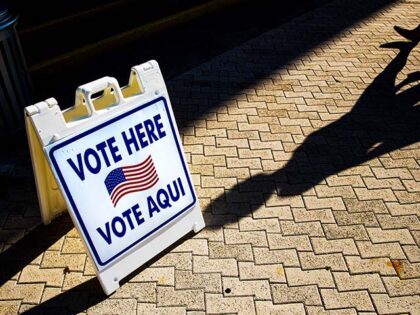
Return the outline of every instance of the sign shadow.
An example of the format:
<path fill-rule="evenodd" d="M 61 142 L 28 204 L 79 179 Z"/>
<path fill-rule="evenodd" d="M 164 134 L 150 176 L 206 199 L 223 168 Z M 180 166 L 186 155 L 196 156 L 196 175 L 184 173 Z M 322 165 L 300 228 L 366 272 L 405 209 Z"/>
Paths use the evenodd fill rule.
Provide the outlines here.
<path fill-rule="evenodd" d="M 73 224 L 68 214 L 66 213 L 56 219 L 50 224 L 47 226 L 39 225 L 32 230 L 9 248 L 0 254 L 0 264 L 1 268 L 0 277 L 0 286 L 1 286 L 16 275 L 20 271 L 34 260 L 66 234 L 73 228 Z"/>
<path fill-rule="evenodd" d="M 50 299 L 35 306 L 26 312 L 28 314 L 78 314 L 84 311 L 111 297 L 104 293 L 97 277 L 94 277 Z M 191 232 L 177 241 L 165 250 L 134 271 L 122 280 L 120 284 L 122 286 L 144 270 L 150 267 L 169 252 L 177 247 L 192 236 L 195 232 Z M 116 291 L 112 294 L 118 294 Z"/>
<path fill-rule="evenodd" d="M 365 90 L 354 105 L 351 111 L 339 119 L 312 133 L 300 144 L 283 167 L 268 175 L 262 173 L 243 181 L 216 198 L 204 211 L 208 212 L 206 225 L 210 228 L 218 229 L 221 224 L 227 224 L 236 222 L 240 216 L 245 216 L 251 214 L 260 207 L 265 205 L 268 197 L 274 193 L 281 197 L 296 196 L 306 192 L 332 175 L 362 164 L 382 155 L 418 142 L 420 138 L 420 84 L 412 86 L 420 77 L 420 72 L 412 72 L 399 84 L 395 85 L 396 77 L 405 66 L 409 55 L 419 41 L 386 43 L 380 47 L 384 49 L 398 49 L 397 55 L 373 81 Z M 223 223 L 211 214 L 231 214 Z"/>

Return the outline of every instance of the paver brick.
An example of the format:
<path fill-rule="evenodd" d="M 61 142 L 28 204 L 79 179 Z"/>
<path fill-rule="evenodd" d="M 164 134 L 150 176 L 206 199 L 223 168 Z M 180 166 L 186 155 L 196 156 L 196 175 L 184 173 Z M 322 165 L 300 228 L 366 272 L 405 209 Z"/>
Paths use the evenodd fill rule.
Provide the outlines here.
<path fill-rule="evenodd" d="M 133 277 L 132 281 L 137 282 L 155 282 L 161 286 L 165 285 L 174 286 L 174 282 L 175 274 L 174 267 L 155 267 L 151 268 L 147 268 L 143 270 L 134 277 Z"/>
<path fill-rule="evenodd" d="M 309 197 L 304 197 L 306 207 L 311 210 L 312 209 L 320 209 L 329 208 L 335 210 L 346 210 L 345 206 L 342 199 L 337 197 L 321 198 L 314 197 L 308 196 Z"/>
<path fill-rule="evenodd" d="M 273 158 L 272 151 L 269 149 L 251 149 L 253 150 L 247 149 L 238 149 L 239 157 L 239 158 L 243 159 L 252 158 L 259 158 L 263 160 L 272 160 Z"/>
<path fill-rule="evenodd" d="M 377 218 L 380 224 L 383 229 L 391 229 L 406 228 L 412 231 L 415 230 L 420 230 L 420 223 L 419 218 L 415 215 L 392 216 L 390 215 L 377 215 Z"/>
<path fill-rule="evenodd" d="M 221 292 L 222 288 L 221 277 L 220 273 L 193 273 L 190 271 L 186 271 L 176 270 L 175 275 L 175 289 L 187 289 L 194 288 L 192 289 L 202 288 L 206 292 L 211 292 L 216 293 Z"/>
<path fill-rule="evenodd" d="M 207 188 L 195 187 L 197 196 L 201 199 L 204 198 L 210 198 L 215 199 L 219 196 L 224 193 L 224 189 L 219 187 L 215 188 Z"/>
<path fill-rule="evenodd" d="M 224 240 L 223 230 L 221 229 L 203 229 L 194 237 L 197 238 L 205 238 L 210 242 L 214 241 L 217 242 L 223 242 Z"/>
<path fill-rule="evenodd" d="M 238 276 L 238 269 L 237 265 L 236 260 L 232 258 L 218 259 L 210 259 L 205 256 L 193 256 L 193 273 L 199 273 L 218 272 L 225 276 Z"/>
<path fill-rule="evenodd" d="M 355 198 L 353 199 L 344 199 L 344 202 L 348 211 L 351 212 L 374 212 L 375 214 L 384 213 L 388 213 L 387 207 L 386 207 L 384 202 L 381 200 L 359 200 Z"/>
<path fill-rule="evenodd" d="M 420 192 L 420 183 L 419 181 L 411 180 L 402 180 L 404 187 L 408 190 L 406 191 L 413 192 Z"/>
<path fill-rule="evenodd" d="M 183 137 L 183 144 L 192 145 L 198 144 L 201 145 L 215 145 L 215 137 L 213 136 L 205 136 L 199 137 L 186 135 L 184 136 Z M 192 165 L 197 165 L 194 163 L 192 163 Z M 211 165 L 213 164 L 211 163 L 210 163 Z"/>
<path fill-rule="evenodd" d="M 267 206 L 287 206 L 299 208 L 304 208 L 304 205 L 303 200 L 301 196 L 279 196 L 275 194 L 269 195 L 265 202 Z"/>
<path fill-rule="evenodd" d="M 258 108 L 263 108 L 264 108 L 264 106 L 261 102 L 261 106 L 257 107 L 251 106 L 243 107 L 237 106 L 228 106 L 227 109 L 229 115 L 244 114 L 248 115 L 246 116 L 258 115 Z M 245 102 L 241 102 L 241 104 L 245 104 Z"/>
<path fill-rule="evenodd" d="M 203 132 L 203 135 L 212 134 L 212 133 L 216 136 L 222 136 L 226 137 L 226 130 L 229 129 L 238 129 L 238 125 L 242 123 L 238 123 L 235 121 L 224 121 L 226 122 L 207 120 L 206 119 L 207 127 Z M 196 128 L 196 130 L 198 129 L 200 128 Z"/>
<path fill-rule="evenodd" d="M 12 280 L 8 281 L 0 287 L 0 299 L 8 301 L 19 299 L 23 302 L 32 303 L 39 303 L 42 295 L 45 284 L 43 283 L 30 283 L 22 285 L 15 283 L 17 282 Z"/>
<path fill-rule="evenodd" d="M 389 188 L 393 190 L 401 190 L 405 189 L 400 179 L 398 178 L 377 179 L 373 177 L 365 177 L 364 180 L 368 189 Z"/>
<path fill-rule="evenodd" d="M 246 280 L 244 281 L 237 278 L 229 277 L 223 277 L 223 286 L 226 296 L 254 296 L 258 300 L 271 300 L 271 296 L 270 287 L 268 280 Z M 230 289 L 230 293 L 226 292 Z"/>
<path fill-rule="evenodd" d="M 316 237 L 318 238 L 312 238 L 311 240 L 314 250 L 316 254 L 339 253 L 346 255 L 359 255 L 356 245 L 353 239 L 342 239 L 338 240 L 334 239 L 330 240 L 323 238 Z"/>
<path fill-rule="evenodd" d="M 405 168 L 390 168 L 376 167 L 372 167 L 372 169 L 371 169 L 376 177 L 380 179 L 385 178 L 393 178 L 408 179 L 412 179 L 413 177 L 409 170 Z"/>
<path fill-rule="evenodd" d="M 281 141 L 265 141 L 253 140 L 249 140 L 250 148 L 252 150 L 265 149 L 282 151 L 283 150 L 283 146 Z"/>
<path fill-rule="evenodd" d="M 321 295 L 323 299 L 326 309 L 330 309 L 345 308 L 353 307 L 360 311 L 373 311 L 375 310 L 369 297 L 367 291 L 338 292 L 334 289 L 321 289 Z"/>
<path fill-rule="evenodd" d="M 37 266 L 31 265 L 27 265 L 22 271 L 19 278 L 19 283 L 31 283 L 44 282 L 50 286 L 57 286 L 61 287 L 64 278 L 64 274 L 62 269 L 40 268 Z"/>
<path fill-rule="evenodd" d="M 420 210 L 418 206 L 418 204 L 401 204 L 393 202 L 388 202 L 390 203 L 386 203 L 386 205 L 389 210 L 390 214 L 394 216 L 413 215 L 418 215 L 420 214 Z"/>
<path fill-rule="evenodd" d="M 185 252 L 187 253 L 168 253 L 155 262 L 150 266 L 155 267 L 170 267 L 174 266 L 176 268 L 174 269 L 185 270 L 192 270 L 192 253 Z"/>
<path fill-rule="evenodd" d="M 225 229 L 224 231 L 225 239 L 227 244 L 250 244 L 254 246 L 267 246 L 267 237 L 265 232 L 263 231 L 242 231 L 234 229 Z"/>
<path fill-rule="evenodd" d="M 356 274 L 352 275 L 346 272 L 334 272 L 333 275 L 339 291 L 348 291 L 363 290 L 367 290 L 371 293 L 386 293 L 385 288 L 383 284 L 379 275 L 377 274 L 368 274 L 370 273 L 362 274 Z"/>
<path fill-rule="evenodd" d="M 332 197 L 351 198 L 355 198 L 356 196 L 354 192 L 353 187 L 349 186 L 344 186 L 330 187 L 327 185 L 317 185 L 315 188 L 317 196 L 320 198 Z"/>
<path fill-rule="evenodd" d="M 252 248 L 250 244 L 225 244 L 222 242 L 209 242 L 209 258 L 234 258 L 238 261 L 253 261 L 253 257 Z"/>
<path fill-rule="evenodd" d="M 329 186 L 333 187 L 340 186 L 345 186 L 350 185 L 354 188 L 359 187 L 366 187 L 365 182 L 364 184 L 362 177 L 359 175 L 355 175 L 343 176 L 339 175 L 334 175 L 330 176 L 326 179 Z"/>
<path fill-rule="evenodd" d="M 242 159 L 236 158 L 227 158 L 227 167 L 229 168 L 242 167 L 248 167 L 251 169 L 261 169 L 262 167 L 260 158 L 245 158 L 247 159 L 241 158 Z M 220 164 L 223 165 L 225 164 Z"/>
<path fill-rule="evenodd" d="M 350 213 L 346 211 L 335 211 L 334 214 L 336 221 L 338 225 L 344 225 L 346 226 L 354 224 L 361 224 L 365 226 L 366 227 L 375 227 L 379 226 L 379 224 L 374 213 L 372 212 L 366 212 Z"/>
<path fill-rule="evenodd" d="M 412 314 L 418 314 L 420 311 L 420 295 L 414 296 L 394 297 L 390 297 L 386 294 L 372 294 L 372 299 L 379 314 L 392 314 L 406 312 Z"/>
<path fill-rule="evenodd" d="M 287 283 L 293 286 L 316 284 L 320 288 L 334 288 L 334 282 L 330 271 L 324 269 L 308 270 L 304 270 L 297 268 L 286 267 L 285 270 L 287 277 Z"/>
<path fill-rule="evenodd" d="M 260 138 L 260 134 L 258 131 L 252 130 L 247 131 L 231 130 L 227 130 L 227 134 L 229 139 L 249 139 L 249 141 L 250 142 L 246 141 L 247 145 L 249 143 L 249 144 L 252 149 L 252 140 L 259 140 Z"/>
<path fill-rule="evenodd" d="M 255 301 L 256 309 L 257 314 L 265 314 L 270 315 L 279 314 L 302 315 L 306 314 L 305 313 L 304 305 L 302 303 L 298 303 L 282 304 L 281 305 L 275 304 L 269 301 Z"/>
<path fill-rule="evenodd" d="M 285 122 L 294 124 L 293 123 L 294 120 L 287 119 L 289 120 L 285 121 L 284 119 L 286 118 L 280 118 L 281 120 L 279 125 L 270 125 L 270 132 L 274 134 L 279 133 L 286 133 L 290 135 L 288 136 L 295 134 L 302 134 L 302 129 L 300 126 L 290 125 L 286 125 Z M 283 145 L 286 149 L 287 147 L 285 143 Z M 297 122 L 294 123 L 297 124 Z"/>
<path fill-rule="evenodd" d="M 267 234 L 270 249 L 295 249 L 299 251 L 302 250 L 302 251 L 306 250 L 310 251 L 312 248 L 308 235 L 299 235 L 283 236 L 280 234 Z"/>
<path fill-rule="evenodd" d="M 299 252 L 299 256 L 302 268 L 306 270 L 315 269 L 319 269 L 323 268 L 334 271 L 346 271 L 347 269 L 344 258 L 341 253 L 325 254 L 320 255 L 316 255 L 311 252 Z"/>
<path fill-rule="evenodd" d="M 280 228 L 279 221 L 276 219 L 254 219 L 250 217 L 244 217 L 239 220 L 239 227 L 240 231 L 253 231 L 264 230 L 267 232 L 274 232 L 272 233 L 280 232 Z"/>
<path fill-rule="evenodd" d="M 223 314 L 234 313 L 246 315 L 255 314 L 255 308 L 254 303 L 252 297 L 224 297 L 220 294 L 206 294 L 206 309 L 208 313 L 213 314 Z"/>
<path fill-rule="evenodd" d="M 125 314 L 134 313 L 136 312 L 137 302 L 135 299 L 106 299 L 91 307 L 87 310 L 87 314 L 108 314 L 112 313 Z"/>
<path fill-rule="evenodd" d="M 86 254 L 75 254 L 61 255 L 59 251 L 51 251 L 49 250 L 44 253 L 42 261 L 41 266 L 45 268 L 55 268 L 60 267 L 64 268 L 66 267 L 72 271 L 83 271 L 85 264 L 86 258 Z"/>
<path fill-rule="evenodd" d="M 190 145 L 185 145 L 183 146 L 184 150 L 185 153 L 196 154 L 204 154 L 204 152 L 203 145 L 199 144 L 194 144 Z"/>
<path fill-rule="evenodd" d="M 359 166 L 354 166 L 348 169 L 341 172 L 340 171 L 340 176 L 349 176 L 359 175 L 363 177 L 370 176 L 374 176 L 370 167 L 365 165 L 357 165 Z"/>
<path fill-rule="evenodd" d="M 65 274 L 64 280 L 62 285 L 62 289 L 64 290 L 68 290 L 72 288 L 80 285 L 93 278 L 95 276 L 87 275 L 82 274 L 84 273 L 78 272 L 71 272 Z"/>
<path fill-rule="evenodd" d="M 359 315 L 363 313 L 361 312 L 357 312 L 355 308 L 350 308 L 331 310 L 326 310 L 324 307 L 320 306 L 307 306 L 307 314 L 310 315 Z M 374 313 L 370 312 L 366 314 L 372 315 L 376 314 Z"/>
<path fill-rule="evenodd" d="M 250 175 L 249 169 L 248 167 L 236 168 L 229 168 L 221 166 L 218 166 L 214 167 L 214 176 L 217 177 L 234 177 L 240 179 L 245 179 L 249 177 Z"/>
<path fill-rule="evenodd" d="M 407 245 L 402 247 L 409 261 L 412 263 L 420 262 L 420 248 L 416 245 Z"/>
<path fill-rule="evenodd" d="M 224 147 L 243 148 L 249 148 L 249 143 L 247 139 L 239 138 L 234 139 L 224 138 L 217 138 L 216 143 L 217 147 Z M 230 162 L 228 163 L 232 164 L 232 161 L 241 161 L 237 158 L 230 158 Z M 244 168 L 250 165 L 246 163 L 242 163 Z M 221 166 L 226 166 L 223 164 L 221 164 Z M 211 161 L 210 157 L 208 161 Z M 230 168 L 229 164 L 228 165 Z"/>
<path fill-rule="evenodd" d="M 192 156 L 192 164 L 211 164 L 215 166 L 225 166 L 226 164 L 226 160 L 225 156 L 220 155 L 218 156 L 205 156 L 194 154 Z"/>
<path fill-rule="evenodd" d="M 415 242 L 408 229 L 399 229 L 387 230 L 383 230 L 379 228 L 367 228 L 367 231 L 370 237 L 370 240 L 374 243 L 394 242 L 398 242 L 401 244 L 415 244 Z"/>
<path fill-rule="evenodd" d="M 63 247 L 61 250 L 62 253 L 69 254 L 85 254 L 86 252 L 85 248 L 82 241 L 79 237 L 75 238 L 76 237 L 69 237 L 67 236 L 64 241 Z"/>
<path fill-rule="evenodd" d="M 271 264 L 280 263 L 284 266 L 300 266 L 297 253 L 295 249 L 287 249 L 271 250 L 267 248 L 261 247 L 254 247 L 253 250 L 255 259 L 254 260 L 256 264 Z"/>
<path fill-rule="evenodd" d="M 396 275 L 396 270 L 395 270 L 391 260 L 388 258 L 367 258 L 365 259 L 358 256 L 345 256 L 346 261 L 350 271 L 353 274 L 359 274 L 370 273 L 375 272 L 381 275 Z"/>
<path fill-rule="evenodd" d="M 277 304 L 292 303 L 301 302 L 307 305 L 322 305 L 320 296 L 319 291 L 316 285 L 291 286 L 284 284 L 273 284 L 271 285 L 273 297 L 273 302 Z"/>
<path fill-rule="evenodd" d="M 400 191 L 395 191 L 395 194 L 400 204 L 413 204 L 418 206 L 418 201 L 420 198 L 420 192 L 416 192 Z M 417 213 L 420 213 L 420 211 L 419 209 Z"/>
<path fill-rule="evenodd" d="M 323 224 L 323 228 L 327 239 L 342 239 L 351 238 L 355 240 L 368 240 L 369 238 L 366 229 L 363 225 L 355 225 L 343 226 L 335 224 Z"/>
<path fill-rule="evenodd" d="M 197 238 L 193 239 L 189 239 L 185 241 L 174 249 L 173 252 L 192 252 L 193 255 L 209 255 L 209 252 L 208 243 L 206 239 L 202 239 Z"/>
<path fill-rule="evenodd" d="M 414 158 L 396 159 L 391 158 L 387 157 L 384 157 L 380 158 L 381 162 L 385 168 L 389 169 L 394 168 L 418 168 L 418 164 Z"/>
<path fill-rule="evenodd" d="M 157 286 L 157 307 L 164 306 L 185 306 L 189 310 L 201 310 L 205 309 L 204 300 L 204 294 L 203 290 L 197 290 L 193 289 L 185 290 L 176 290 L 171 287 L 163 287 Z"/>
<path fill-rule="evenodd" d="M 205 188 L 208 187 L 226 187 L 226 188 L 234 186 L 237 182 L 237 178 L 232 178 L 226 177 L 218 178 L 207 176 L 202 176 L 201 179 L 201 187 Z"/>
<path fill-rule="evenodd" d="M 156 283 L 147 282 L 143 283 L 133 283 L 129 282 L 121 286 L 120 289 L 115 292 L 112 296 L 113 299 L 134 299 L 139 302 L 152 303 L 156 303 Z"/>
<path fill-rule="evenodd" d="M 310 222 L 296 223 L 292 221 L 282 221 L 281 224 L 281 228 L 284 236 L 285 235 L 299 235 L 320 236 L 324 236 L 324 233 L 322 228 L 320 222 Z"/>
<path fill-rule="evenodd" d="M 357 245 L 359 249 L 360 253 L 363 258 L 384 257 L 389 257 L 392 259 L 406 259 L 405 255 L 399 243 L 386 243 L 374 244 L 369 241 L 357 241 Z"/>
<path fill-rule="evenodd" d="M 389 296 L 393 297 L 396 296 L 412 296 L 420 294 L 420 279 L 410 279 L 402 280 L 398 277 L 384 277 L 383 280 L 387 289 Z"/>
<path fill-rule="evenodd" d="M 146 303 L 138 303 L 137 306 L 137 315 L 182 315 L 186 314 L 186 307 L 179 306 L 163 307 L 157 307 L 156 304 Z"/>
<path fill-rule="evenodd" d="M 20 301 L 18 300 L 14 300 L 16 301 L 0 301 L 0 313 L 1 315 L 12 314 L 17 314 L 19 311 L 20 305 Z"/>
<path fill-rule="evenodd" d="M 332 211 L 329 209 L 311 210 L 309 211 L 303 208 L 297 208 L 292 210 L 294 218 L 296 222 L 302 222 L 319 221 L 322 223 L 335 223 L 335 220 Z"/>
<path fill-rule="evenodd" d="M 395 260 L 391 260 L 391 262 L 396 271 L 398 275 L 401 279 L 412 279 L 420 277 L 420 263 L 411 263 L 407 260 L 399 260 L 393 259 Z"/>
<path fill-rule="evenodd" d="M 253 211 L 253 216 L 255 219 L 268 218 L 277 218 L 282 220 L 286 220 L 293 219 L 292 209 L 288 206 L 274 206 L 266 207 L 264 205 Z"/>
<path fill-rule="evenodd" d="M 215 167 L 212 165 L 198 165 L 190 164 L 189 169 L 191 173 L 191 174 L 210 175 L 215 175 Z"/>
<path fill-rule="evenodd" d="M 241 280 L 266 279 L 273 283 L 284 283 L 286 282 L 284 269 L 282 264 L 276 264 L 256 265 L 251 262 L 239 262 L 239 275 Z"/>
<path fill-rule="evenodd" d="M 394 190 L 388 189 L 390 188 L 384 189 L 374 189 L 376 190 L 365 188 L 355 188 L 355 192 L 359 200 L 382 200 L 391 202 L 393 201 L 397 201 L 397 199 L 393 191 Z"/>

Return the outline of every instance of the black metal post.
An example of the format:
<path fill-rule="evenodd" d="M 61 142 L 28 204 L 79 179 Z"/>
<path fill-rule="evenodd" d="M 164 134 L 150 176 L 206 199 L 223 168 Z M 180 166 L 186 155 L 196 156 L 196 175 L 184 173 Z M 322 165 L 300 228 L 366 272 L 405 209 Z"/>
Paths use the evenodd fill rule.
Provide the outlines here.
<path fill-rule="evenodd" d="M 30 97 L 31 91 L 31 87 L 29 75 L 26 66 L 23 54 L 16 30 L 16 24 L 19 17 L 10 11 L 5 1 L 0 0 L 0 135 L 3 136 L 11 134 L 23 128 L 24 124 L 23 108 L 31 103 Z"/>

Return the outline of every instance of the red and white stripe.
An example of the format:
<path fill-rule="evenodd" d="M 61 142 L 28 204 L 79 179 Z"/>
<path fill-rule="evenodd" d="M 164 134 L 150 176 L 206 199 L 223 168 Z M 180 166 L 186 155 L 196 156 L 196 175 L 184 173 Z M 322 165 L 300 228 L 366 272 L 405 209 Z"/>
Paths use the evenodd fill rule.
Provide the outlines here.
<path fill-rule="evenodd" d="M 127 194 L 134 192 L 146 190 L 152 187 L 156 184 L 159 179 L 158 175 L 155 168 L 151 155 L 147 159 L 140 163 L 136 165 L 131 166 L 127 166 L 122 168 L 126 181 L 122 183 L 115 187 L 110 196 L 112 201 L 115 206 L 121 198 Z"/>

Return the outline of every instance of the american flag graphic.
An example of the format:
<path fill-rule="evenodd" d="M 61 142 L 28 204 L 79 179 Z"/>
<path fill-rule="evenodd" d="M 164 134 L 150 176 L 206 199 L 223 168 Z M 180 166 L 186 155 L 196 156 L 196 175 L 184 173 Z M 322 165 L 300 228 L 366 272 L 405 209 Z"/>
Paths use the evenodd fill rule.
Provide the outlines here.
<path fill-rule="evenodd" d="M 154 186 L 158 182 L 159 178 L 154 165 L 151 155 L 150 155 L 142 162 L 135 165 L 117 168 L 111 171 L 107 176 L 104 182 L 112 202 L 115 207 L 121 198 L 127 194 L 140 191 L 146 190 Z"/>

